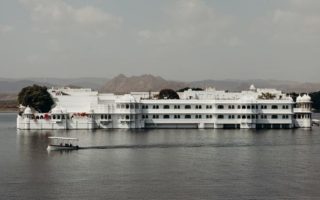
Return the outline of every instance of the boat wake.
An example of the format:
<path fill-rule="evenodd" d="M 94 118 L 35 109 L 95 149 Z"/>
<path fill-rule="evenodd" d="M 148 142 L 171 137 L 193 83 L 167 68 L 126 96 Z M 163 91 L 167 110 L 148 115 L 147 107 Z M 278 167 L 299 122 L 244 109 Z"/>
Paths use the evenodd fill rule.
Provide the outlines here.
<path fill-rule="evenodd" d="M 178 144 L 155 144 L 127 145 L 119 145 L 99 146 L 95 146 L 79 147 L 79 150 L 84 149 L 142 149 L 161 148 L 191 148 L 210 147 L 218 148 L 221 147 L 250 147 L 269 146 L 282 146 L 301 145 L 311 145 L 309 144 L 258 144 L 260 145 L 254 144 L 212 144 L 208 143 L 188 144 L 182 144 L 176 143 Z M 314 144 L 312 145 L 316 145 L 318 144 Z"/>

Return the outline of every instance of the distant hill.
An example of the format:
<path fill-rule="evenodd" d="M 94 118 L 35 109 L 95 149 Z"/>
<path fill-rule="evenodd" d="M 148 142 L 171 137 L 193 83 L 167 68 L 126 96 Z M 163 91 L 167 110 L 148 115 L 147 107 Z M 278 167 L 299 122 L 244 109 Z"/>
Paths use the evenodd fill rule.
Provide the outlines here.
<path fill-rule="evenodd" d="M 191 87 L 199 87 L 204 88 L 209 87 L 213 87 L 219 90 L 239 91 L 248 89 L 251 84 L 254 84 L 256 88 L 275 88 L 281 90 L 285 92 L 310 92 L 319 91 L 320 89 L 320 83 L 303 83 L 295 81 L 291 81 L 269 80 L 253 79 L 251 80 L 209 80 L 197 81 L 191 82 L 189 83 Z"/>
<path fill-rule="evenodd" d="M 68 79 L 56 78 L 29 78 L 24 80 L 22 79 L 16 79 L 0 78 L 0 93 L 17 93 L 24 87 L 35 84 L 42 85 L 49 87 L 56 86 L 66 86 L 83 87 L 92 88 L 97 90 L 103 86 L 108 79 L 106 78 L 76 78 L 72 79 L 72 78 Z"/>
<path fill-rule="evenodd" d="M 100 90 L 103 92 L 112 92 L 118 94 L 128 93 L 132 91 L 140 92 L 145 91 L 158 91 L 165 88 L 170 88 L 176 90 L 187 86 L 189 84 L 182 82 L 172 81 L 166 80 L 161 77 L 157 76 L 149 75 L 134 76 L 128 77 L 122 74 L 120 74 L 112 79 L 106 82 L 106 83 Z"/>
<path fill-rule="evenodd" d="M 187 87 L 199 88 L 213 87 L 219 90 L 239 91 L 248 89 L 251 84 L 253 84 L 258 88 L 274 88 L 279 89 L 285 92 L 312 92 L 320 90 L 320 83 L 303 83 L 295 81 L 264 80 L 259 79 L 245 80 L 226 79 L 224 80 L 205 80 L 186 82 L 167 80 L 159 76 L 148 75 L 134 76 L 126 76 L 121 74 L 111 79 L 105 78 L 92 78 L 88 77 L 80 78 L 72 78 L 68 79 L 64 78 L 40 78 L 18 79 L 0 78 L 0 93 L 17 93 L 24 87 L 35 84 L 44 85 L 48 87 L 57 86 L 87 87 L 104 92 L 110 92 L 120 94 L 127 93 L 133 91 L 158 91 L 165 88 L 170 88 L 175 90 Z"/>
<path fill-rule="evenodd" d="M 107 82 L 99 91 L 106 92 L 111 92 L 119 94 L 127 93 L 133 91 L 158 91 L 165 88 L 169 88 L 177 90 L 184 87 L 203 88 L 212 87 L 218 90 L 239 91 L 243 90 L 247 90 L 251 84 L 254 84 L 256 88 L 275 88 L 281 90 L 285 92 L 312 92 L 320 90 L 320 83 L 303 83 L 295 81 L 269 80 L 251 79 L 253 80 L 236 80 L 232 79 L 220 80 L 206 80 L 187 82 L 172 81 L 166 80 L 158 76 L 148 75 L 134 76 L 128 77 L 122 74 L 120 74 Z"/>
<path fill-rule="evenodd" d="M 5 81 L 0 80 L 0 93 L 17 93 L 24 87 L 35 84 L 47 86 L 47 87 L 51 87 L 52 85 L 48 83 L 43 82 L 39 82 L 30 80 L 3 80 Z"/>

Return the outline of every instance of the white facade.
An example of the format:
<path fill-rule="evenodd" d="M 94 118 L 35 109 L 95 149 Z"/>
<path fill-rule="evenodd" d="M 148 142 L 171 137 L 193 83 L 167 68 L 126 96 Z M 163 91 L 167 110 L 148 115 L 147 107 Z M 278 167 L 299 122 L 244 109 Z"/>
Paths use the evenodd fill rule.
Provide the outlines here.
<path fill-rule="evenodd" d="M 101 129 L 124 128 L 297 128 L 301 127 L 306 128 L 311 128 L 311 98 L 307 95 L 299 96 L 296 103 L 288 96 L 280 91 L 273 89 L 257 89 L 252 85 L 248 91 L 235 92 L 219 91 L 210 88 L 203 91 L 194 91 L 190 90 L 179 93 L 180 99 L 164 99 L 160 100 L 152 97 L 158 93 L 140 92 L 133 92 L 129 94 L 121 95 L 99 93 L 90 89 L 53 88 L 48 90 L 54 99 L 56 106 L 48 113 L 38 113 L 33 111 L 29 107 L 21 109 L 22 113 L 17 116 L 17 129 Z"/>

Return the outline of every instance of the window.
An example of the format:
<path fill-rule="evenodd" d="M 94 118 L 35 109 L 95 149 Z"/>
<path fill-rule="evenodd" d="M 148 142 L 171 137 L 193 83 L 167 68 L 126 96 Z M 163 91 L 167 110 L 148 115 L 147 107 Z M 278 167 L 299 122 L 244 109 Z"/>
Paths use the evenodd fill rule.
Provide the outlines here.
<path fill-rule="evenodd" d="M 196 117 L 195 115 L 196 119 L 201 119 L 202 117 L 202 115 L 196 115 Z"/>
<path fill-rule="evenodd" d="M 180 109 L 180 105 L 174 105 L 174 109 Z"/>
<path fill-rule="evenodd" d="M 185 109 L 191 109 L 191 105 L 185 105 Z"/>
<path fill-rule="evenodd" d="M 127 103 L 125 107 L 127 108 L 125 109 L 129 109 L 129 105 Z"/>
<path fill-rule="evenodd" d="M 230 119 L 234 119 L 235 118 L 234 115 L 229 115 L 228 118 Z"/>
<path fill-rule="evenodd" d="M 230 105 L 229 104 L 228 109 L 234 109 L 236 107 L 234 105 Z"/>
<path fill-rule="evenodd" d="M 158 119 L 159 117 L 159 115 L 153 115 L 153 119 Z"/>
<path fill-rule="evenodd" d="M 153 105 L 153 109 L 159 109 L 159 105 Z"/>
<path fill-rule="evenodd" d="M 224 115 L 218 115 L 218 119 L 224 119 Z"/>
<path fill-rule="evenodd" d="M 176 119 L 180 119 L 180 115 L 174 115 L 175 120 Z"/>
<path fill-rule="evenodd" d="M 191 115 L 185 115 L 185 119 L 191 119 Z"/>
<path fill-rule="evenodd" d="M 200 105 L 196 105 L 195 109 L 196 108 L 197 109 L 201 109 L 203 107 Z"/>
<path fill-rule="evenodd" d="M 165 109 L 169 109 L 171 107 L 168 105 L 164 105 L 163 108 Z"/>
<path fill-rule="evenodd" d="M 242 107 L 239 105 L 236 107 L 239 109 Z"/>
<path fill-rule="evenodd" d="M 278 115 L 272 115 L 271 118 L 274 119 L 278 119 Z"/>
<path fill-rule="evenodd" d="M 249 104 L 247 107 L 247 109 L 250 109 L 251 108 Z"/>
<path fill-rule="evenodd" d="M 212 115 L 206 115 L 207 120 L 208 119 L 212 118 Z"/>
<path fill-rule="evenodd" d="M 285 109 L 289 109 L 289 106 L 287 105 L 283 105 L 282 108 Z"/>
<path fill-rule="evenodd" d="M 246 109 L 246 106 L 244 105 L 243 104 L 242 109 Z"/>
<path fill-rule="evenodd" d="M 206 109 L 212 109 L 212 105 L 206 105 Z"/>
<path fill-rule="evenodd" d="M 242 119 L 245 119 L 247 117 L 244 115 L 242 115 Z"/>
<path fill-rule="evenodd" d="M 261 105 L 261 109 L 267 109 L 267 106 L 265 105 Z"/>
<path fill-rule="evenodd" d="M 224 109 L 224 106 L 222 105 L 218 105 L 218 109 Z"/>
<path fill-rule="evenodd" d="M 57 116 L 53 115 L 53 119 L 56 119 L 56 117 Z"/>
<path fill-rule="evenodd" d="M 272 107 L 270 108 L 274 109 L 278 109 L 278 106 L 276 105 L 272 105 Z"/>
<path fill-rule="evenodd" d="M 169 119 L 171 117 L 168 115 L 164 115 L 163 118 L 165 119 Z"/>
<path fill-rule="evenodd" d="M 130 116 L 128 115 L 125 116 L 126 119 L 130 119 Z"/>

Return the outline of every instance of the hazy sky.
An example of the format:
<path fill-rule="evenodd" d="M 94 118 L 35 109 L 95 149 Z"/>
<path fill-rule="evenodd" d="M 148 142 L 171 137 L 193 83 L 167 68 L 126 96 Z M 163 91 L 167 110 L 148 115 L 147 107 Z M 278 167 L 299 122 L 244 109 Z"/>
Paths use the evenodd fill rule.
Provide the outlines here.
<path fill-rule="evenodd" d="M 120 73 L 128 75 L 138 75 L 147 73 L 162 76 L 167 79 L 184 80 L 223 79 L 250 79 L 254 78 L 295 80 L 319 82 L 320 70 L 320 0 L 133 0 L 0 0 L 0 61 L 1 77 L 104 77 L 110 78 Z"/>

